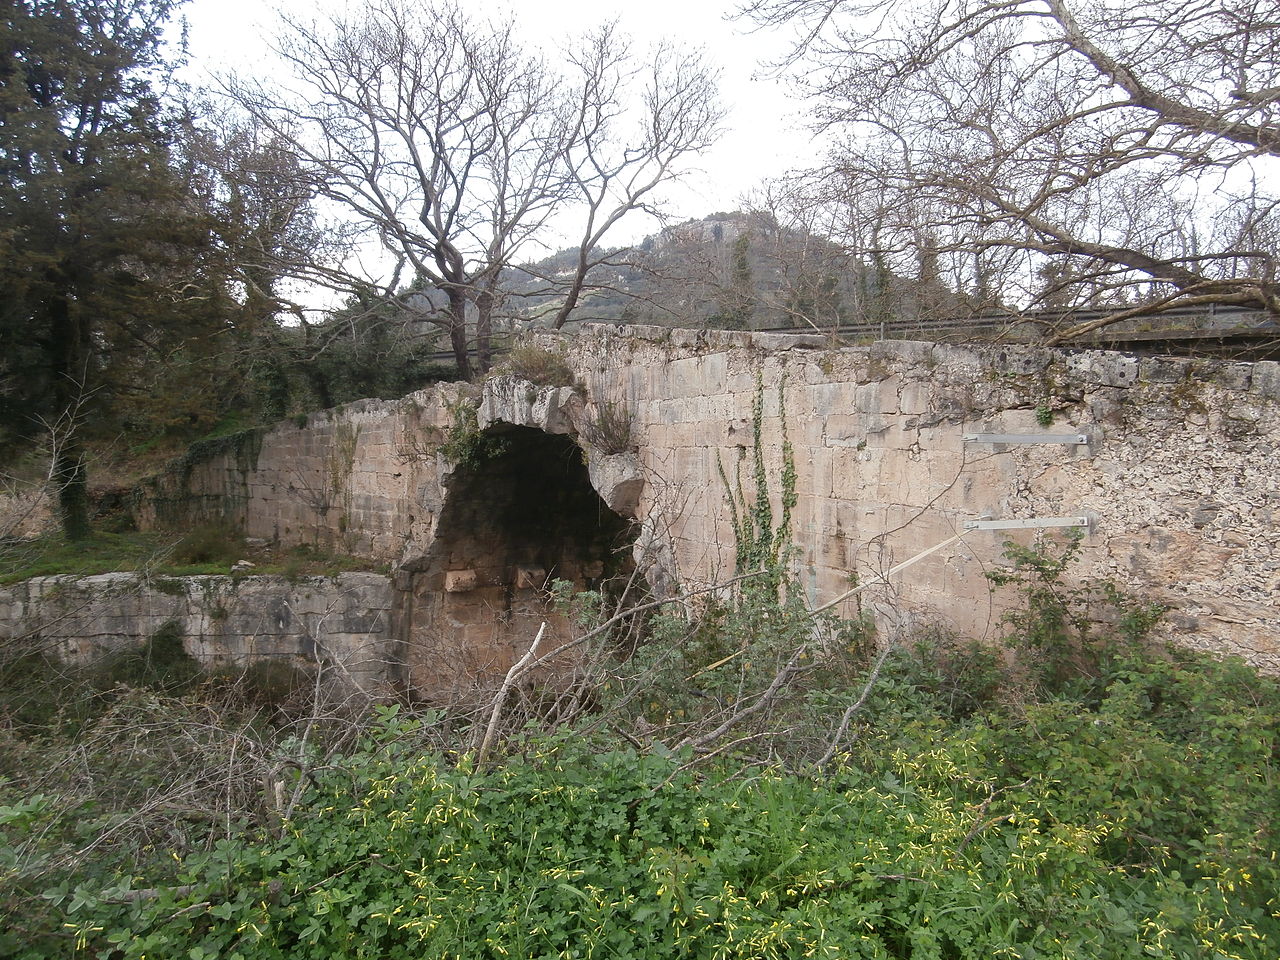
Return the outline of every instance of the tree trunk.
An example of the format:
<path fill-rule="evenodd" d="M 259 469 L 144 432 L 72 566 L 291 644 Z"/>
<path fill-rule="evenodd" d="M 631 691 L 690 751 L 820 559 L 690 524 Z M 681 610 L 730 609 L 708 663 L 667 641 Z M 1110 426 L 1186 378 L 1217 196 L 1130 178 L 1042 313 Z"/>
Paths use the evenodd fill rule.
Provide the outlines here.
<path fill-rule="evenodd" d="M 87 477 L 84 454 L 78 441 L 70 437 L 57 446 L 53 473 L 54 481 L 57 486 L 59 517 L 65 538 L 71 541 L 86 540 L 91 534 L 88 504 Z"/>
<path fill-rule="evenodd" d="M 469 380 L 473 377 L 469 356 L 469 346 L 467 337 L 466 316 L 467 295 L 464 289 L 452 287 L 447 290 L 448 302 L 450 339 L 459 378 L 463 380 Z"/>
<path fill-rule="evenodd" d="M 574 276 L 566 293 L 564 301 L 555 318 L 553 326 L 557 330 L 561 329 L 576 306 L 585 285 L 585 280 L 589 269 L 587 245 L 585 241 L 580 250 Z"/>
<path fill-rule="evenodd" d="M 477 372 L 483 375 L 490 369 L 492 356 L 491 336 L 492 332 L 492 311 L 495 298 L 491 289 L 482 289 L 478 294 L 476 300 L 477 315 L 476 322 Z"/>
<path fill-rule="evenodd" d="M 89 516 L 85 455 L 80 437 L 80 409 L 86 398 L 86 381 L 88 377 L 91 342 L 88 332 L 66 296 L 60 295 L 50 299 L 49 311 L 52 351 L 50 367 L 52 375 L 54 408 L 57 418 L 53 427 L 53 477 L 57 492 L 59 516 L 65 538 L 73 541 L 87 539 L 91 532 Z M 51 275 L 63 282 L 70 271 L 62 271 Z"/>

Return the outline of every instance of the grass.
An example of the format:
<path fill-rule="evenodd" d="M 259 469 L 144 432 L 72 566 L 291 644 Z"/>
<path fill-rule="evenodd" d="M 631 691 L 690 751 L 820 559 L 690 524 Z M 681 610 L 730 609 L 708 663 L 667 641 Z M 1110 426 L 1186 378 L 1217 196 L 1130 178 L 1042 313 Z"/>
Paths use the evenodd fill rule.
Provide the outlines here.
<path fill-rule="evenodd" d="M 283 661 L 222 677 L 199 673 L 170 625 L 137 647 L 83 669 L 35 654 L 0 660 L 0 957 L 35 960 L 64 956 L 145 957 L 533 957 L 578 955 L 756 960 L 762 957 L 1023 957 L 1118 960 L 1140 957 L 1279 957 L 1280 686 L 1240 663 L 1142 641 L 1149 604 L 1113 598 L 1125 615 L 1117 634 L 1068 628 L 1088 594 L 1064 589 L 1055 577 L 1075 553 L 1071 543 L 1057 551 L 1009 550 L 1026 607 L 1006 622 L 1005 649 L 933 632 L 871 658 L 861 622 L 823 626 L 825 653 L 781 686 L 761 677 L 817 633 L 798 591 L 745 594 L 691 624 L 681 615 L 650 619 L 640 651 L 583 665 L 593 702 L 574 720 L 549 703 L 512 718 L 492 764 L 471 753 L 472 704 L 417 713 L 403 703 L 364 708 Z M 694 753 L 683 728 L 762 701 L 766 682 L 778 695 L 763 713 L 740 710 Z M 215 529 L 187 540 L 187 554 L 218 554 Z M 730 670 L 692 670 L 741 649 Z"/>
<path fill-rule="evenodd" d="M 511 375 L 528 381 L 538 386 L 575 387 L 577 382 L 574 372 L 563 355 L 532 344 L 520 344 L 511 348 L 498 367 L 493 370 L 492 376 Z"/>
<path fill-rule="evenodd" d="M 157 535 L 136 533 L 122 534 L 101 532 L 84 541 L 68 541 L 58 535 L 29 540 L 10 541 L 0 546 L 0 584 L 6 585 L 35 577 L 65 574 L 84 576 L 105 573 L 143 569 L 163 550 L 160 539 Z"/>
<path fill-rule="evenodd" d="M 597 403 L 595 413 L 583 423 L 582 434 L 589 444 L 607 454 L 611 455 L 631 452 L 635 449 L 633 418 L 630 408 L 625 402 L 602 400 Z"/>
<path fill-rule="evenodd" d="M 218 526 L 205 526 L 178 535 L 173 532 L 97 533 L 85 541 L 67 541 L 59 535 L 0 543 L 0 587 L 36 577 L 59 575 L 88 576 L 116 572 L 146 571 L 163 576 L 229 575 L 232 566 L 242 559 L 253 563 L 252 575 L 279 575 L 294 579 L 306 576 L 333 576 L 343 572 L 381 570 L 386 569 L 365 558 L 326 552 L 306 544 L 288 548 L 273 546 L 248 546 L 241 537 Z"/>
<path fill-rule="evenodd" d="M 0 783 L 0 859 L 0 955 L 30 960 L 66 955 L 70 930 L 81 938 L 80 956 L 284 958 L 552 957 L 577 956 L 712 960 L 798 957 L 1128 959 L 1140 956 L 1269 960 L 1277 956 L 1276 791 L 1277 686 L 1241 666 L 1176 651 L 1119 665 L 1094 703 L 1067 695 L 953 716 L 944 693 L 909 682 L 911 652 L 887 664 L 846 753 L 820 769 L 791 768 L 779 757 L 680 754 L 639 746 L 621 712 L 604 728 L 595 720 L 551 734 L 526 724 L 502 761 L 488 766 L 457 750 L 457 718 L 387 706 L 298 744 L 299 725 L 244 724 L 201 686 L 164 699 L 113 686 L 87 722 L 21 727 L 0 748 L 13 780 Z M 135 657 L 130 674 L 166 683 L 176 668 L 157 641 L 151 665 Z"/>

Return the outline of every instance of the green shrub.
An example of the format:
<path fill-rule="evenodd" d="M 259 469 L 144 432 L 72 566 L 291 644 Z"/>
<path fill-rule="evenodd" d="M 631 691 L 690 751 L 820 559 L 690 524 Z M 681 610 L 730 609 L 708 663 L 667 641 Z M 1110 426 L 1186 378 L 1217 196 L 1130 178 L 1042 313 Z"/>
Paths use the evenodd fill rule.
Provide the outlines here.
<path fill-rule="evenodd" d="M 582 424 L 582 437 L 592 447 L 608 455 L 613 455 L 631 452 L 635 449 L 633 434 L 633 418 L 629 405 L 609 400 L 602 400 L 597 402 L 594 414 L 588 417 Z"/>
<path fill-rule="evenodd" d="M 691 770 L 686 758 L 571 736 L 527 742 L 523 755 L 483 772 L 424 753 L 410 722 L 391 717 L 340 763 L 318 773 L 296 816 L 279 837 L 246 838 L 186 857 L 170 884 L 132 897 L 119 885 L 81 891 L 79 905 L 65 899 L 63 921 L 95 951 L 116 947 L 121 957 L 176 956 L 444 958 L 557 957 L 711 958 L 828 957 L 890 958 L 1011 956 L 1101 960 L 1146 956 L 1271 958 L 1276 955 L 1274 835 L 1230 821 L 1207 821 L 1174 837 L 1186 852 L 1172 860 L 1159 842 L 1135 849 L 1121 840 L 1137 826 L 1161 826 L 1142 814 L 1141 792 L 1168 788 L 1160 773 L 1113 779 L 1114 789 L 1097 798 L 1063 783 L 1063 761 L 1094 775 L 1123 758 L 1124 731 L 1098 724 L 1086 741 L 1063 708 L 1029 726 L 980 725 L 973 731 L 885 752 L 870 766 L 845 765 L 816 780 L 764 770 L 743 781 L 713 767 Z M 1231 757 L 1257 777 L 1272 769 L 1274 760 L 1249 747 Z M 1047 734 L 1054 748 L 1016 768 L 1001 764 L 1001 749 L 1021 760 Z M 1276 804 L 1255 778 L 1244 800 L 1269 811 Z M 1193 760 L 1189 775 L 1218 772 Z"/>
<path fill-rule="evenodd" d="M 185 652 L 178 623 L 170 621 L 143 644 L 112 651 L 87 664 L 64 663 L 51 650 L 35 649 L 13 653 L 0 660 L 0 724 L 30 735 L 73 734 L 109 710 L 120 689 L 137 688 L 162 693 L 178 693 L 192 689 L 203 677 L 198 664 Z"/>
<path fill-rule="evenodd" d="M 866 669 L 874 635 L 868 621 L 843 621 L 827 615 L 812 616 L 800 591 L 789 586 L 780 598 L 775 580 L 763 575 L 756 581 L 744 581 L 734 596 L 708 599 L 692 619 L 679 612 L 657 614 L 648 624 L 648 639 L 628 658 L 614 665 L 598 696 L 605 715 L 638 716 L 644 720 L 648 734 L 671 744 L 696 738 L 728 722 L 721 739 L 755 736 L 754 749 L 798 765 L 823 753 L 833 713 L 837 717 Z M 745 711 L 766 695 L 772 702 L 770 709 L 756 714 Z"/>
<path fill-rule="evenodd" d="M 576 377 L 563 355 L 533 344 L 514 345 L 504 356 L 500 365 L 493 371 L 493 375 L 508 375 L 520 378 L 538 386 L 563 387 L 573 387 L 577 385 Z"/>
<path fill-rule="evenodd" d="M 474 402 L 464 397 L 448 405 L 452 421 L 439 448 L 441 454 L 459 466 L 468 469 L 476 469 L 489 460 L 501 455 L 507 448 L 507 441 L 500 436 L 480 430 L 477 409 Z"/>
<path fill-rule="evenodd" d="M 927 629 L 909 645 L 898 651 L 890 671 L 911 689 L 913 696 L 929 698 L 931 704 L 943 717 L 961 719 L 995 707 L 1008 680 L 1002 649 L 997 646 L 979 641 L 963 639 L 943 629 Z"/>
<path fill-rule="evenodd" d="M 206 672 L 199 687 L 193 691 L 194 695 L 220 716 L 239 717 L 246 716 L 266 724 L 262 735 L 270 738 L 270 729 L 296 722 L 305 723 L 317 706 L 314 699 L 317 677 L 316 666 L 288 656 L 259 659 L 239 667 L 215 667 Z"/>
<path fill-rule="evenodd" d="M 189 688 L 202 677 L 201 667 L 184 649 L 181 627 L 176 621 L 168 621 L 140 647 L 128 647 L 104 657 L 102 661 L 87 668 L 97 683 L 111 686 L 120 685 L 146 688 L 162 692 L 172 692 Z"/>
<path fill-rule="evenodd" d="M 244 551 L 244 544 L 239 532 L 223 523 L 206 523 L 197 526 L 183 534 L 175 545 L 169 558 L 169 563 L 176 566 L 232 565 L 239 559 Z"/>
<path fill-rule="evenodd" d="M 1180 650 L 1120 649 L 1082 683 L 1011 704 L 998 690 L 1000 654 L 938 634 L 889 657 L 836 762 L 810 774 L 795 773 L 827 746 L 836 719 L 868 681 L 868 637 L 853 626 L 812 617 L 794 590 L 764 589 L 765 577 L 707 605 L 701 618 L 658 617 L 651 642 L 615 668 L 595 718 L 550 737 L 531 727 L 512 741 L 505 763 L 477 770 L 469 756 L 430 749 L 426 730 L 438 717 L 408 718 L 389 708 L 346 755 L 330 756 L 300 740 L 206 739 L 190 750 L 191 732 L 210 726 L 132 694 L 87 729 L 95 765 L 131 741 L 141 751 L 120 799 L 146 798 L 146 784 L 172 783 L 171 754 L 192 771 L 220 770 L 237 756 L 289 757 L 268 772 L 298 802 L 287 822 L 249 817 L 256 780 L 217 781 L 236 792 L 237 827 L 187 838 L 168 858 L 151 819 L 140 821 L 151 852 L 108 844 L 109 857 L 68 871 L 48 859 L 116 823 L 38 790 L 0 789 L 0 867 L 12 863 L 0 900 L 14 932 L 0 935 L 0 956 L 58 956 L 64 931 L 82 939 L 84 955 L 384 958 L 621 956 L 641 958 L 871 957 L 1050 957 L 1062 960 L 1215 956 L 1271 960 L 1279 948 L 1280 687 L 1243 665 Z M 723 738 L 700 746 L 696 734 L 756 703 L 798 651 L 811 655 L 765 712 L 738 714 Z M 598 594 L 566 600 L 586 623 L 599 616 Z M 34 914 L 19 905 L 38 890 L 48 890 Z M 304 677 L 296 674 L 271 689 L 302 691 Z M 182 751 L 162 739 L 172 729 L 182 730 Z"/>
<path fill-rule="evenodd" d="M 1124 595 L 1110 583 L 1086 583 L 1072 587 L 1062 576 L 1078 557 L 1083 533 L 1073 529 L 1068 536 L 1056 542 L 1047 540 L 1030 547 L 1006 542 L 1005 555 L 1010 567 L 986 575 L 996 586 L 1014 586 L 1021 595 L 1021 604 L 1003 617 L 1004 643 L 1015 652 L 1033 687 L 1029 694 L 1069 692 L 1098 687 L 1115 661 L 1141 651 L 1151 630 L 1165 610 L 1159 604 L 1145 604 Z"/>

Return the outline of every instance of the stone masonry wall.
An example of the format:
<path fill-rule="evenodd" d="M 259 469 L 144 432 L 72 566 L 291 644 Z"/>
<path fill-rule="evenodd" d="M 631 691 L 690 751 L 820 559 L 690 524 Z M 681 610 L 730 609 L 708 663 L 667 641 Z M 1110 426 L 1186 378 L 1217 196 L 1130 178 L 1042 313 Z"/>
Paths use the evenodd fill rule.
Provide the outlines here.
<path fill-rule="evenodd" d="M 1163 628 L 1188 644 L 1237 654 L 1271 670 L 1280 669 L 1280 471 L 1280 365 L 1135 358 L 1113 353 L 887 342 L 831 350 L 822 337 L 590 326 L 572 336 L 543 335 L 541 343 L 565 353 L 585 389 L 582 395 L 501 377 L 479 388 L 448 384 L 392 402 L 366 401 L 273 428 L 251 451 L 228 452 L 160 479 L 143 500 L 142 516 L 184 522 L 220 511 L 245 524 L 247 534 L 291 543 L 312 541 L 402 566 L 396 580 L 400 597 L 424 589 L 423 558 L 441 555 L 433 539 L 457 469 L 444 450 L 459 417 L 476 416 L 472 427 L 493 432 L 512 424 L 581 437 L 607 401 L 632 411 L 636 453 L 611 457 L 583 442 L 591 482 L 611 509 L 637 523 L 636 560 L 658 591 L 701 585 L 732 574 L 734 540 L 720 464 L 731 478 L 740 465 L 749 495 L 753 400 L 763 384 L 761 435 L 776 500 L 783 461 L 779 385 L 784 387 L 786 439 L 794 446 L 798 503 L 794 518 L 797 572 L 815 604 L 833 600 L 855 581 L 866 587 L 856 602 L 873 612 L 884 636 L 936 623 L 975 637 L 993 637 L 1011 597 L 991 591 L 985 574 L 1000 564 L 1004 538 L 1030 542 L 1032 532 L 965 531 L 969 520 L 1086 515 L 1092 520 L 1076 575 L 1109 579 L 1143 599 L 1169 604 Z M 964 434 L 1086 433 L 1084 446 L 965 443 Z M 959 534 L 959 540 L 895 574 L 892 568 Z"/>
<path fill-rule="evenodd" d="M 345 573 L 333 578 L 309 577 L 294 583 L 279 577 L 230 577 L 214 576 L 142 579 L 131 572 L 87 577 L 58 576 L 40 577 L 0 589 L 0 646 L 10 649 L 25 643 L 51 649 L 68 661 L 84 663 L 129 646 L 140 645 L 168 624 L 177 623 L 187 653 L 209 667 L 242 667 L 252 661 L 280 658 L 307 664 L 321 663 L 341 680 L 368 693 L 379 693 L 398 680 L 396 667 L 401 658 L 391 634 L 394 593 L 389 576 L 369 573 Z"/>
<path fill-rule="evenodd" d="M 763 384 L 762 437 L 776 505 L 783 457 L 779 386 L 784 386 L 786 439 L 794 446 L 798 502 L 794 518 L 797 570 L 815 605 L 833 600 L 855 581 L 868 586 L 858 599 L 874 613 L 883 635 L 936 623 L 975 637 L 992 637 L 1012 597 L 990 591 L 986 573 L 1001 563 L 1004 540 L 1030 543 L 1033 532 L 965 531 L 968 520 L 1087 515 L 1092 520 L 1075 576 L 1109 579 L 1135 596 L 1171 607 L 1162 628 L 1184 643 L 1242 656 L 1274 671 L 1280 661 L 1280 363 L 1230 364 L 996 346 L 970 348 L 901 341 L 829 350 L 823 337 L 600 327 L 566 345 L 593 402 L 625 403 L 634 413 L 646 486 L 637 514 L 646 526 L 671 542 L 672 579 L 693 586 L 732 574 L 733 538 L 719 463 L 731 479 L 740 464 L 749 496 L 753 398 Z M 965 443 L 964 434 L 1080 433 L 1088 434 L 1087 446 Z M 963 539 L 886 579 L 891 568 L 959 534 Z"/>
<path fill-rule="evenodd" d="M 395 634 L 410 691 L 426 699 L 496 682 L 529 645 L 543 619 L 557 637 L 568 629 L 554 612 L 545 588 L 550 578 L 563 578 L 584 587 L 600 572 L 602 546 L 580 541 L 591 536 L 576 513 L 598 526 L 599 511 L 610 512 L 591 491 L 581 451 L 568 439 L 583 401 L 573 388 L 537 387 L 513 378 L 496 378 L 481 389 L 450 383 L 393 401 L 362 401 L 239 439 L 204 459 L 183 459 L 143 488 L 137 518 L 145 525 L 188 527 L 205 520 L 225 519 L 249 535 L 288 545 L 309 543 L 395 565 Z M 484 430 L 507 432 L 493 447 L 509 453 L 487 456 L 480 465 L 455 461 Z M 442 521 L 450 532 L 443 543 L 435 535 Z M 575 467 L 582 477 L 572 484 L 562 481 Z M 606 535 L 622 521 L 616 516 L 602 527 Z M 524 460 L 510 458 L 527 448 Z"/>
<path fill-rule="evenodd" d="M 211 457 L 182 459 L 141 487 L 136 517 L 142 525 L 188 527 L 205 520 L 226 520 L 240 527 L 246 535 L 284 544 L 310 544 L 386 563 L 403 564 L 429 551 L 455 465 L 447 455 L 450 438 L 498 423 L 527 426 L 557 435 L 573 432 L 568 407 L 582 405 L 576 393 L 566 388 L 535 388 L 508 378 L 487 383 L 483 392 L 466 384 L 441 384 L 394 401 L 364 400 L 233 438 Z"/>
<path fill-rule="evenodd" d="M 423 453 L 429 443 L 439 442 L 449 421 L 449 405 L 465 395 L 464 385 L 391 401 L 365 400 L 298 420 L 284 421 L 263 433 L 252 432 L 235 438 L 227 450 L 206 458 L 178 462 L 143 488 L 138 518 L 143 524 L 189 526 L 204 520 L 224 519 L 243 528 L 246 535 L 289 544 L 305 543 L 388 562 L 399 560 L 408 539 L 430 537 L 432 506 L 440 501 L 440 474 L 434 454 Z"/>

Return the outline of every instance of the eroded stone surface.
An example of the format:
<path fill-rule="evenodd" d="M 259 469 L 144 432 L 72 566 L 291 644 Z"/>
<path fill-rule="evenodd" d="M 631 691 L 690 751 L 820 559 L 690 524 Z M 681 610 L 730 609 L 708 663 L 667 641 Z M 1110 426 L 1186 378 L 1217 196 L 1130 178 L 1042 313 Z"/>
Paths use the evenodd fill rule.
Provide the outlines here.
<path fill-rule="evenodd" d="M 629 453 L 606 455 L 597 453 L 589 455 L 587 467 L 591 484 L 611 511 L 625 517 L 635 518 L 644 488 L 644 478 L 639 458 Z"/>
<path fill-rule="evenodd" d="M 332 578 L 309 577 L 293 582 L 280 577 L 253 576 L 239 577 L 212 576 L 145 579 L 135 574 L 119 573 L 85 577 L 60 576 L 40 577 L 0 589 L 0 644 L 37 643 L 74 662 L 85 662 L 142 643 L 170 624 L 176 624 L 187 653 L 207 667 L 242 667 L 253 660 L 280 659 L 322 666 L 340 679 L 370 694 L 384 693 L 396 679 L 397 664 L 402 660 L 392 636 L 391 617 L 395 596 L 389 576 L 372 573 L 344 573 Z"/>
<path fill-rule="evenodd" d="M 549 434 L 564 434 L 573 432 L 573 412 L 581 407 L 581 399 L 571 387 L 536 386 L 515 376 L 498 376 L 487 380 L 484 384 L 478 411 L 478 424 L 482 430 L 498 424 L 530 427 Z"/>
<path fill-rule="evenodd" d="M 943 623 L 971 636 L 994 636 L 1012 596 L 991 593 L 985 573 L 1001 562 L 1003 534 L 964 531 L 965 520 L 1087 514 L 1095 520 L 1075 575 L 1109 579 L 1142 598 L 1171 606 L 1166 629 L 1193 646 L 1239 653 L 1256 664 L 1276 670 L 1280 653 L 1280 472 L 1274 467 L 1280 446 L 1280 366 L 1134 358 L 1107 352 L 889 342 L 832 350 L 813 340 L 730 332 L 589 326 L 569 339 L 547 335 L 544 342 L 564 352 L 592 402 L 624 404 L 633 414 L 640 490 L 633 512 L 622 510 L 636 496 L 596 471 L 592 484 L 640 526 L 633 553 L 660 594 L 732 576 L 734 547 L 722 472 L 750 481 L 757 383 L 763 383 L 763 415 L 758 428 L 776 507 L 786 440 L 794 450 L 798 502 L 793 519 L 798 575 L 817 603 L 842 594 L 852 575 L 871 586 L 861 597 L 886 635 L 924 623 Z M 287 543 L 317 542 L 415 569 L 451 545 L 437 545 L 440 518 L 460 474 L 440 450 L 464 403 L 478 409 L 477 422 L 495 432 L 512 424 L 556 434 L 572 430 L 583 399 L 569 391 L 502 379 L 483 388 L 444 385 L 395 402 L 369 401 L 273 428 L 263 438 L 254 458 L 228 453 L 190 468 L 184 483 L 157 484 L 143 514 L 189 518 L 221 510 L 244 523 L 248 534 Z M 503 616 L 523 603 L 500 578 L 482 579 L 467 617 L 442 616 L 432 637 L 444 661 L 480 629 L 476 618 Z M 962 442 L 965 433 L 1040 433 L 1088 433 L 1088 446 L 981 446 Z M 960 532 L 964 538 L 882 583 L 886 571 Z M 443 589 L 411 574 L 402 585 L 433 597 Z M 474 659 L 498 666 L 510 656 L 507 646 Z M 516 564 L 553 570 L 555 565 L 525 557 Z M 467 556 L 467 567 L 507 566 Z M 529 497 L 522 509 L 539 511 L 538 498 Z"/>
<path fill-rule="evenodd" d="M 676 344 L 644 331 L 600 328 L 568 345 L 571 363 L 601 400 L 631 398 L 635 410 L 642 468 L 649 481 L 637 511 L 648 531 L 665 531 L 673 551 L 667 565 L 685 586 L 709 582 L 732 573 L 732 544 L 720 464 L 732 471 L 754 445 L 751 406 L 757 380 L 764 384 L 764 415 L 760 428 L 776 511 L 784 440 L 777 386 L 785 384 L 786 438 L 795 448 L 798 502 L 794 518 L 798 574 L 819 603 L 842 593 L 851 575 L 874 584 L 891 568 L 962 531 L 964 522 L 981 516 L 1004 518 L 1089 514 L 1095 521 L 1072 576 L 1110 579 L 1139 598 L 1171 606 L 1164 628 L 1182 643 L 1238 654 L 1270 670 L 1280 666 L 1280 525 L 1280 474 L 1273 467 L 1280 444 L 1280 385 L 1272 364 L 1227 364 L 1133 357 L 1100 351 L 1066 352 L 1035 348 L 963 347 L 893 342 L 830 351 L 772 341 L 766 354 L 716 334 L 696 344 Z M 1001 562 L 1004 534 L 976 531 L 861 595 L 885 632 L 938 622 L 973 636 L 994 636 L 1012 595 L 991 592 L 985 573 Z M 1087 433 L 1088 446 L 971 445 L 962 442 L 963 433 Z M 1018 531 L 1009 538 L 1027 544 L 1034 534 Z M 1037 420 L 1047 412 L 1054 418 L 1049 428 Z"/>

